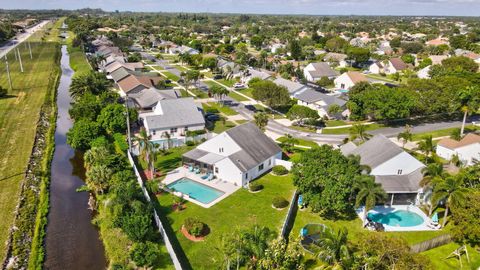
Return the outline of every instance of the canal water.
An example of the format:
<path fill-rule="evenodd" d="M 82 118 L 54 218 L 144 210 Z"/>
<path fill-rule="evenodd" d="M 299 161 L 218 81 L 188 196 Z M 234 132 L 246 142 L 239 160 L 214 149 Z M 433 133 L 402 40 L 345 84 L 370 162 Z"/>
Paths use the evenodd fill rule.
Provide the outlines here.
<path fill-rule="evenodd" d="M 66 134 L 73 124 L 68 113 L 71 101 L 69 93 L 69 88 L 74 71 L 70 68 L 70 61 L 66 46 L 62 46 L 61 68 L 62 73 L 57 96 L 58 116 L 55 137 L 55 151 L 52 163 L 51 174 L 50 199 L 50 208 L 46 233 L 46 254 L 45 269 L 104 269 L 107 265 L 103 246 L 96 228 L 91 222 L 93 215 L 92 211 L 88 209 L 88 201 L 89 197 L 86 192 L 76 192 L 77 188 L 83 185 L 85 179 L 82 156 L 80 153 L 76 153 L 66 142 Z"/>

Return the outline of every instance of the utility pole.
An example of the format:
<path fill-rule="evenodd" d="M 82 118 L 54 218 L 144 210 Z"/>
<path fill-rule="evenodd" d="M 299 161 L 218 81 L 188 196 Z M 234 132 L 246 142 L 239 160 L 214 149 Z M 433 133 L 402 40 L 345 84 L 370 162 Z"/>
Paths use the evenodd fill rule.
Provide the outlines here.
<path fill-rule="evenodd" d="M 16 48 L 14 47 L 13 49 L 15 57 L 15 61 L 18 61 L 17 52 L 16 53 Z"/>
<path fill-rule="evenodd" d="M 8 80 L 9 82 L 10 90 L 13 90 L 12 85 L 11 77 L 10 74 L 8 61 L 7 56 L 7 54 L 5 54 L 5 58 L 6 68 Z"/>
<path fill-rule="evenodd" d="M 20 66 L 22 74 L 24 71 L 22 62 L 20 52 L 17 46 L 17 50 Z"/>
<path fill-rule="evenodd" d="M 132 146 L 130 132 L 129 112 L 129 108 L 128 105 L 129 99 L 128 95 L 126 95 L 125 104 L 126 108 L 127 126 L 127 137 L 129 149 L 129 152 L 133 151 L 132 150 Z"/>
<path fill-rule="evenodd" d="M 31 48 L 30 41 L 28 41 L 28 44 L 31 61 L 33 59 L 32 52 Z"/>

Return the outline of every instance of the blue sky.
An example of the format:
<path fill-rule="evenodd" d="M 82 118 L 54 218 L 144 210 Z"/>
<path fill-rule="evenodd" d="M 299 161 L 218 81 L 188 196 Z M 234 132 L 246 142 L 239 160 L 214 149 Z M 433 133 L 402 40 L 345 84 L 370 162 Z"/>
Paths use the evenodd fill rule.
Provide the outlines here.
<path fill-rule="evenodd" d="M 241 13 L 282 14 L 352 15 L 455 15 L 480 16 L 480 0 L 15 0 L 0 0 L 0 8 L 9 9 L 19 8 L 24 9 L 75 9 L 87 7 L 96 8 L 112 11 L 117 9 L 123 11 L 152 11 L 175 12 L 179 11 L 186 12 L 218 12 Z"/>

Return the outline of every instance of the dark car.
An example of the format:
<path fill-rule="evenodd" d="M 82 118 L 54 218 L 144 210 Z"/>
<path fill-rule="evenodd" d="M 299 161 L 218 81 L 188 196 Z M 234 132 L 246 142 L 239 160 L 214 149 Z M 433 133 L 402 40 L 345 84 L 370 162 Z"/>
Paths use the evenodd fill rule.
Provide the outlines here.
<path fill-rule="evenodd" d="M 257 110 L 257 108 L 255 106 L 251 105 L 245 105 L 245 108 L 251 111 L 256 112 Z"/>
<path fill-rule="evenodd" d="M 165 82 L 167 84 L 169 84 L 173 82 L 169 79 L 166 79 Z"/>
<path fill-rule="evenodd" d="M 217 115 L 214 113 L 205 113 L 204 117 L 207 118 L 213 115 Z"/>
<path fill-rule="evenodd" d="M 216 121 L 220 120 L 220 116 L 219 116 L 215 114 L 213 115 L 208 116 L 205 118 L 209 121 Z"/>
<path fill-rule="evenodd" d="M 220 74 L 215 74 L 217 75 L 214 75 L 213 79 L 218 80 L 223 78 L 224 77 Z"/>

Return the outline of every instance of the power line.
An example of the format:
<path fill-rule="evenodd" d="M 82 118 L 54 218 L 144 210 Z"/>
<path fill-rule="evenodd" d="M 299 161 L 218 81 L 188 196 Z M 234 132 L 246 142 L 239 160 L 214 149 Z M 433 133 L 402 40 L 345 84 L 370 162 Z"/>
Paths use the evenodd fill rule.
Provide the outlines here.
<path fill-rule="evenodd" d="M 9 82 L 10 90 L 13 90 L 11 78 L 10 73 L 8 61 L 7 56 L 7 54 L 5 54 L 5 58 L 6 68 L 8 80 Z"/>

